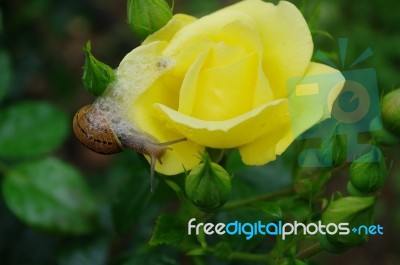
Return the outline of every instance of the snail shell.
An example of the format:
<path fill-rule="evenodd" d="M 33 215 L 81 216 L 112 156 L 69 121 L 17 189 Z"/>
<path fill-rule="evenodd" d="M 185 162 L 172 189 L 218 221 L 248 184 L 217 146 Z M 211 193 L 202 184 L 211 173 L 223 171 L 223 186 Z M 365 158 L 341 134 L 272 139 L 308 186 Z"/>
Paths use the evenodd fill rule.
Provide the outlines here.
<path fill-rule="evenodd" d="M 97 108 L 95 108 L 91 105 L 87 105 L 78 110 L 73 119 L 73 129 L 76 136 L 80 142 L 88 148 L 97 153 L 104 154 L 114 154 L 122 151 L 124 148 L 133 150 L 142 154 L 150 156 L 151 172 L 151 191 L 153 191 L 153 183 L 156 159 L 161 163 L 161 158 L 169 147 L 169 145 L 186 140 L 186 138 L 177 139 L 163 143 L 160 143 L 153 137 L 137 130 L 133 131 L 129 134 L 123 133 L 113 130 L 107 117 Z"/>
<path fill-rule="evenodd" d="M 75 115 L 73 122 L 73 129 L 76 136 L 80 142 L 88 148 L 97 153 L 104 154 L 114 154 L 122 151 L 122 147 L 121 143 L 118 139 L 114 132 L 111 128 L 108 120 L 101 112 L 94 108 L 90 105 L 87 105 L 78 110 L 78 111 Z"/>

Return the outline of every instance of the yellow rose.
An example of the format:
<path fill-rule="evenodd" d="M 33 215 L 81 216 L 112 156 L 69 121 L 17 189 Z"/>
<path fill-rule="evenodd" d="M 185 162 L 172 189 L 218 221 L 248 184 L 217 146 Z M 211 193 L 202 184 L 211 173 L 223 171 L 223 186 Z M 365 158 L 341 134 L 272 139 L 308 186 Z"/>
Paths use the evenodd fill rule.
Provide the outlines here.
<path fill-rule="evenodd" d="M 313 50 L 313 44 L 309 28 L 299 10 L 289 2 L 282 1 L 275 5 L 258 0 L 247 0 L 198 19 L 187 15 L 177 14 L 171 19 L 166 26 L 147 38 L 142 44 L 124 57 L 117 70 L 117 80 L 102 98 L 113 102 L 124 111 L 128 120 L 140 130 L 155 137 L 160 143 L 185 137 L 189 140 L 172 145 L 162 158 L 162 164 L 157 162 L 156 171 L 169 175 L 180 173 L 185 169 L 190 169 L 199 163 L 199 153 L 206 147 L 225 149 L 230 148 L 238 148 L 244 163 L 251 165 L 261 165 L 273 160 L 289 146 L 297 136 L 317 123 L 329 117 L 333 101 L 341 91 L 343 78 L 337 70 L 321 64 L 310 62 Z M 334 78 L 328 81 L 329 88 L 320 89 L 313 87 L 300 92 L 286 85 L 288 81 L 294 78 L 325 75 L 333 74 Z M 317 95 L 310 97 L 305 96 L 310 92 L 317 91 Z"/>

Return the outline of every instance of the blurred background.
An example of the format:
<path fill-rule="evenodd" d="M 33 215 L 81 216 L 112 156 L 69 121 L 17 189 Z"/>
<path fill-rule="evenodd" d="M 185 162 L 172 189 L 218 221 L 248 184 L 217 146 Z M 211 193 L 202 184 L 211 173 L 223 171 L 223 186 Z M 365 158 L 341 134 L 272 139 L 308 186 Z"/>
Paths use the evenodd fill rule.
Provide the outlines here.
<path fill-rule="evenodd" d="M 139 201 L 148 200 L 148 170 L 138 155 L 128 152 L 110 156 L 98 155 L 83 147 L 74 137 L 70 125 L 77 109 L 95 99 L 84 90 L 81 79 L 84 60 L 83 47 L 89 39 L 92 44 L 92 52 L 96 58 L 116 69 L 123 56 L 141 43 L 131 32 L 126 22 L 126 2 L 106 0 L 101 1 L 87 0 L 53 1 L 47 0 L 1 0 L 0 5 L 0 54 L 0 80 L 7 89 L 0 107 L 0 112 L 22 102 L 48 102 L 67 115 L 68 127 L 60 145 L 50 153 L 78 169 L 89 185 L 92 195 L 98 203 L 99 217 L 96 232 L 78 236 L 46 231 L 41 228 L 33 228 L 20 221 L 7 207 L 4 200 L 0 197 L 0 265 L 41 264 L 176 264 L 170 256 L 180 260 L 180 264 L 193 264 L 181 254 L 168 248 L 157 249 L 158 258 L 147 245 L 157 214 L 174 209 L 176 196 L 170 189 L 159 184 L 158 191 L 150 200 L 157 202 L 141 209 Z M 337 38 L 344 37 L 349 38 L 346 66 L 350 65 L 366 48 L 370 47 L 375 55 L 355 67 L 376 69 L 380 93 L 400 87 L 400 4 L 395 0 L 368 2 L 362 0 L 314 1 L 292 1 L 298 6 L 304 3 L 306 19 L 317 29 L 329 32 L 333 39 L 323 34 L 314 33 L 315 49 L 325 51 L 339 66 Z M 382 193 L 376 213 L 377 223 L 384 225 L 384 236 L 376 237 L 372 236 L 366 244 L 340 255 L 321 254 L 312 259 L 313 264 L 400 264 L 400 246 L 397 242 L 400 235 L 400 208 L 399 204 L 400 186 L 399 160 L 391 162 L 390 176 Z M 175 0 L 175 12 L 200 16 L 238 1 L 209 0 Z M 116 236 L 110 206 L 113 199 L 123 197 L 120 190 L 126 186 L 133 188 L 122 194 L 137 194 L 130 202 L 131 211 L 120 211 L 120 223 L 130 219 L 134 223 L 118 224 L 119 227 L 131 227 L 128 233 Z M 397 148 L 385 148 L 385 152 L 391 157 L 400 157 Z M 21 160 L 4 159 L 6 164 L 13 165 Z M 317 15 L 310 11 L 318 5 Z M 225 264 L 217 260 L 211 264 Z M 132 172 L 139 176 L 132 179 Z M 284 180 L 280 180 L 280 185 L 285 185 Z"/>

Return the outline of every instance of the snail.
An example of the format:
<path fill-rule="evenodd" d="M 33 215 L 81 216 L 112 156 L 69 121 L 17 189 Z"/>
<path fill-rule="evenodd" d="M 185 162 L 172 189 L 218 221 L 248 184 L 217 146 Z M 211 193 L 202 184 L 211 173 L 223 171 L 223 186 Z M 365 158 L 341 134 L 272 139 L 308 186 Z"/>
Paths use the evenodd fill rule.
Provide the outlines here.
<path fill-rule="evenodd" d="M 169 147 L 167 146 L 186 140 L 186 138 L 178 139 L 162 143 L 160 143 L 153 137 L 138 130 L 129 130 L 130 134 L 113 129 L 106 115 L 98 108 L 96 108 L 92 105 L 87 105 L 78 110 L 73 119 L 73 129 L 76 136 L 81 143 L 88 148 L 97 153 L 108 155 L 118 153 L 125 149 L 130 149 L 145 155 L 150 156 L 150 162 L 151 192 L 153 192 L 153 184 L 156 160 L 162 163 L 161 158 Z"/>

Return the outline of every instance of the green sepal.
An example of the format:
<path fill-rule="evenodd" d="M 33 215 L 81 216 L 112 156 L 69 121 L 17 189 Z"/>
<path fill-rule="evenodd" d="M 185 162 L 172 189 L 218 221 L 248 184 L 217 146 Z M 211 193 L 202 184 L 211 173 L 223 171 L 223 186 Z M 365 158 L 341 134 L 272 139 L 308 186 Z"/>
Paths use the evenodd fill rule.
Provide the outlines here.
<path fill-rule="evenodd" d="M 92 55 L 91 50 L 91 45 L 89 40 L 85 46 L 84 50 L 86 57 L 84 66 L 84 70 L 82 78 L 83 83 L 86 90 L 87 90 L 96 97 L 101 96 L 111 83 L 115 81 L 116 76 L 115 75 L 115 71 L 109 66 L 98 60 Z"/>

